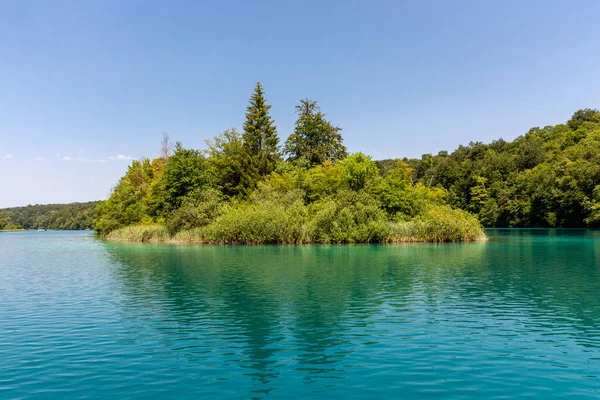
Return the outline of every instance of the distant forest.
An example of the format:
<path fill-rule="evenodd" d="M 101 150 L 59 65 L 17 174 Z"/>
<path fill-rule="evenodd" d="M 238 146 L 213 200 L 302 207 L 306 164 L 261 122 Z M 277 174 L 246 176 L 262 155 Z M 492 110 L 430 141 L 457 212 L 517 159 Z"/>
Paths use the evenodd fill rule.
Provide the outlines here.
<path fill-rule="evenodd" d="M 447 200 L 450 205 L 477 215 L 484 227 L 600 227 L 600 111 L 592 109 L 583 109 L 575 112 L 569 121 L 564 124 L 533 128 L 511 142 L 499 139 L 488 144 L 473 142 L 450 153 L 443 151 L 436 155 L 426 154 L 419 159 L 403 159 L 411 167 L 413 180 L 428 187 L 441 187 L 448 191 Z M 383 173 L 395 164 L 394 159 L 376 162 Z"/>
<path fill-rule="evenodd" d="M 56 230 L 83 230 L 92 228 L 95 213 L 95 209 L 99 202 L 94 200 L 94 202 L 63 204 L 31 205 L 20 207 L 7 208 L 0 210 L 0 230 L 29 229 L 36 229 L 40 227 Z"/>

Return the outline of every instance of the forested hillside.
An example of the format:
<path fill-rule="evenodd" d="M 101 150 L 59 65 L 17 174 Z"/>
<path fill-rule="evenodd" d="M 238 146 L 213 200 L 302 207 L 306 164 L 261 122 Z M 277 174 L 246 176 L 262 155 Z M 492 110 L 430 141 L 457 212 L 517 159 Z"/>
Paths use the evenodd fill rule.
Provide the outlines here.
<path fill-rule="evenodd" d="M 18 225 L 14 223 L 11 219 L 0 210 L 0 231 L 5 231 L 20 230 L 23 228 Z"/>
<path fill-rule="evenodd" d="M 63 204 L 32 205 L 2 209 L 0 212 L 12 224 L 25 229 L 36 229 L 39 227 L 44 227 L 48 229 L 65 230 L 75 230 L 92 229 L 95 208 L 99 202 L 94 202 Z"/>
<path fill-rule="evenodd" d="M 451 205 L 476 214 L 484 225 L 490 227 L 600 227 L 600 111 L 585 108 L 574 113 L 571 119 L 564 124 L 535 128 L 511 142 L 500 139 L 488 144 L 477 142 L 459 148 L 450 154 L 441 151 L 438 155 L 425 154 L 421 159 L 405 160 L 413 169 L 413 179 L 427 187 L 441 187 L 449 192 L 448 200 Z M 377 162 L 383 171 L 394 163 L 389 160 Z"/>
<path fill-rule="evenodd" d="M 260 82 L 250 98 L 242 133 L 232 128 L 209 142 L 205 150 L 187 149 L 177 142 L 173 152 L 166 137 L 159 158 L 134 161 L 108 200 L 98 205 L 94 229 L 112 239 L 151 241 L 170 240 L 209 243 L 338 243 L 475 240 L 484 236 L 479 223 L 471 214 L 447 205 L 448 191 L 413 181 L 411 169 L 401 160 L 396 160 L 382 174 L 370 157 L 359 152 L 348 155 L 339 127 L 328 120 L 315 101 L 301 100 L 296 107 L 297 119 L 294 131 L 281 146 Z"/>

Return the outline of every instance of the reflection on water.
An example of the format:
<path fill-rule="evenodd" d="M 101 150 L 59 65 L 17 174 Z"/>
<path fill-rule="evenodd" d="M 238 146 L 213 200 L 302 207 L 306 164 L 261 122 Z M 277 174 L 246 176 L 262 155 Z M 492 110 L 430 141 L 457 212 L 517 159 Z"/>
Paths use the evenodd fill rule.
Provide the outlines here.
<path fill-rule="evenodd" d="M 488 242 L 444 245 L 270 246 L 244 247 L 146 245 L 107 243 L 76 234 L 26 241 L 0 239 L 0 260 L 13 260 L 0 270 L 6 277 L 0 285 L 0 298 L 11 299 L 0 316 L 0 372 L 5 372 L 0 388 L 17 397 L 36 385 L 40 394 L 51 398 L 52 390 L 77 395 L 100 385 L 108 395 L 127 397 L 277 397 L 392 397 L 419 398 L 427 396 L 490 398 L 495 397 L 599 396 L 597 381 L 600 369 L 600 234 L 594 231 L 534 230 L 494 230 Z M 22 278 L 32 268 L 50 278 L 43 281 Z M 27 342 L 35 339 L 51 351 L 29 351 Z M 38 370 L 23 360 L 34 355 Z"/>

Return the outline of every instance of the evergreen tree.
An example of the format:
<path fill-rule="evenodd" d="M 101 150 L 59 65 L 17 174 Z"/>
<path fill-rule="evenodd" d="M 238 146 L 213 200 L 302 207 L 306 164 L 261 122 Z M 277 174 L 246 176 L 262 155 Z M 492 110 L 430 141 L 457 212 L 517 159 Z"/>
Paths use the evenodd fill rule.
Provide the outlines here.
<path fill-rule="evenodd" d="M 279 149 L 278 150 L 279 140 L 276 128 L 269 113 L 271 106 L 267 104 L 264 95 L 264 91 L 260 82 L 257 82 L 255 89 L 250 99 L 250 103 L 246 110 L 246 120 L 243 126 L 244 133 L 242 137 L 245 151 L 248 158 L 246 167 L 259 176 L 264 176 L 270 174 L 275 168 L 277 162 L 280 158 Z"/>
<path fill-rule="evenodd" d="M 296 107 L 297 119 L 294 132 L 290 135 L 285 144 L 284 151 L 288 156 L 291 161 L 305 160 L 311 165 L 319 165 L 326 161 L 336 161 L 347 157 L 347 150 L 343 144 L 343 140 L 340 133 L 341 129 L 325 119 L 325 115 L 321 112 L 319 107 L 316 102 L 304 98 Z"/>

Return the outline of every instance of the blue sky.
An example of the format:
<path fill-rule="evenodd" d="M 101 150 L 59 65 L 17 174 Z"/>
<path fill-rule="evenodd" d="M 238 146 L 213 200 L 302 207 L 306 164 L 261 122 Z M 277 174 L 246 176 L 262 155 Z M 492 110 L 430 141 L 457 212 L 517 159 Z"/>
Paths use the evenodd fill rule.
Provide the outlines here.
<path fill-rule="evenodd" d="M 302 1 L 66 1 L 0 0 L 0 207 L 42 203 L 103 199 L 125 171 L 131 157 L 157 156 L 163 130 L 188 147 L 203 148 L 204 142 L 232 126 L 241 127 L 248 98 L 257 80 L 263 83 L 282 142 L 291 133 L 295 119 L 294 106 L 304 96 L 318 101 L 329 119 L 340 126 L 349 151 L 363 151 L 377 158 L 414 157 L 444 149 L 451 150 L 470 141 L 489 141 L 501 137 L 510 140 L 533 127 L 565 122 L 577 108 L 600 108 L 600 1 Z"/>

